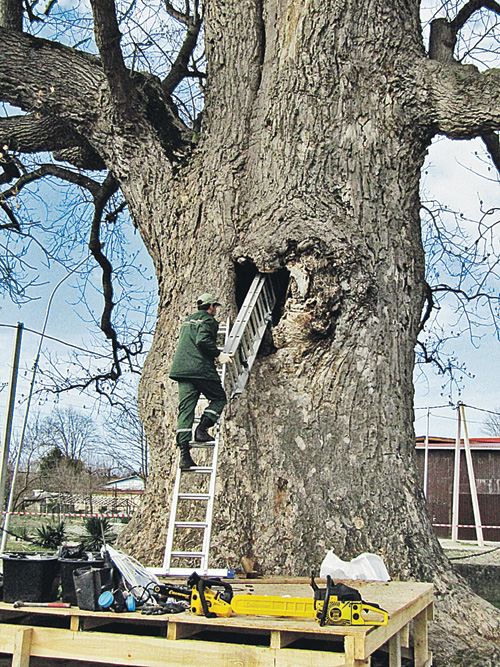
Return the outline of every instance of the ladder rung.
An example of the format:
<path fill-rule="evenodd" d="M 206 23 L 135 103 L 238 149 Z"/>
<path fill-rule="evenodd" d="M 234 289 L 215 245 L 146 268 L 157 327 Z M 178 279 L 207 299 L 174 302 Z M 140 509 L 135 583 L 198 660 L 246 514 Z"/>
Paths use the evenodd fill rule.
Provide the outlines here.
<path fill-rule="evenodd" d="M 209 495 L 211 494 L 195 493 L 179 493 L 177 497 L 179 498 L 177 499 L 198 500 L 209 500 L 211 496 Z"/>
<path fill-rule="evenodd" d="M 193 448 L 214 447 L 215 445 L 215 441 L 211 441 L 203 443 L 194 441 L 189 442 L 191 448 Z"/>
<path fill-rule="evenodd" d="M 207 522 L 185 521 L 178 521 L 174 522 L 175 527 L 186 528 L 201 528 L 205 529 L 208 525 Z"/>
<path fill-rule="evenodd" d="M 189 472 L 196 473 L 204 473 L 202 474 L 211 473 L 214 469 L 210 466 L 197 466 L 195 467 L 187 468 L 182 470 L 183 473 Z"/>
<path fill-rule="evenodd" d="M 202 552 L 194 552 L 196 551 L 188 552 L 176 552 L 172 551 L 171 554 L 172 557 L 186 557 L 184 558 L 193 557 L 191 558 L 202 557 L 206 555 Z"/>

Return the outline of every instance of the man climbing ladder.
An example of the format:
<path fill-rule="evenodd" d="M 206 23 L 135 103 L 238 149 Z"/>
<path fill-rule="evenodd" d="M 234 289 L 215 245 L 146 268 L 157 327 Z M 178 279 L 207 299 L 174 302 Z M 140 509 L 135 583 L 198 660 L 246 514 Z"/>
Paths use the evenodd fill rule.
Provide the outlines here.
<path fill-rule="evenodd" d="M 190 445 L 196 405 L 201 393 L 210 401 L 196 429 L 194 438 L 196 442 L 211 442 L 212 437 L 207 430 L 217 422 L 227 401 L 227 398 L 215 365 L 216 358 L 222 364 L 232 361 L 231 355 L 221 352 L 217 346 L 218 323 L 215 318 L 217 308 L 220 304 L 212 293 L 204 293 L 197 300 L 198 311 L 189 316 L 181 326 L 179 340 L 172 364 L 169 377 L 178 382 L 179 407 L 177 427 L 177 445 L 180 450 L 179 468 L 184 469 L 197 466 L 190 456 Z"/>

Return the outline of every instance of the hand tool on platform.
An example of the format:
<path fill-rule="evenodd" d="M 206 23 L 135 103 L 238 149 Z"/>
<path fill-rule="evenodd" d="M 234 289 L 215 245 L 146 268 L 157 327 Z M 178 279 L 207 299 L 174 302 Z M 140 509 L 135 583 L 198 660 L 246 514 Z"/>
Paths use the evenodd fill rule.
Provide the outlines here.
<path fill-rule="evenodd" d="M 306 598 L 260 595 L 233 595 L 231 585 L 216 579 L 204 579 L 193 573 L 188 582 L 191 587 L 191 613 L 212 617 L 220 616 L 229 617 L 232 613 L 244 615 L 260 615 L 303 618 L 313 618 L 321 625 L 347 626 L 387 625 L 389 613 L 376 604 L 363 601 L 359 592 L 355 589 L 340 583 L 334 584 L 328 575 L 326 588 L 319 588 L 314 579 L 314 573 L 310 578 L 315 598 Z"/>
<path fill-rule="evenodd" d="M 20 601 L 16 601 L 13 605 L 14 608 L 29 607 L 40 607 L 61 608 L 70 608 L 72 604 L 61 602 L 38 602 Z"/>

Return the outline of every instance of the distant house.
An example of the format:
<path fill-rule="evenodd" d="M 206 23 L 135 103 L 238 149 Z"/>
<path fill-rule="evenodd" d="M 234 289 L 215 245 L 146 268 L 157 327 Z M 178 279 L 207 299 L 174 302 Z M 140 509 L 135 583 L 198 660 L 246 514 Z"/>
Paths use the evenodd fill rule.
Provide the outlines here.
<path fill-rule="evenodd" d="M 105 488 L 112 490 L 116 489 L 118 491 L 128 491 L 132 490 L 145 491 L 145 486 L 144 479 L 137 475 L 116 479 L 106 483 Z"/>
<path fill-rule="evenodd" d="M 28 496 L 23 499 L 24 509 L 33 512 L 45 512 L 86 514 L 92 513 L 132 515 L 138 507 L 145 490 L 145 483 L 141 477 L 135 475 L 123 478 L 118 478 L 101 485 L 91 492 L 50 492 L 42 490 L 34 490 L 32 496 Z"/>
<path fill-rule="evenodd" d="M 500 438 L 469 438 L 484 537 L 485 540 L 500 541 Z M 429 436 L 427 502 L 436 533 L 440 537 L 451 537 L 452 503 L 455 450 L 455 439 Z M 462 439 L 461 448 L 459 503 L 459 526 L 475 526 L 463 439 Z M 416 451 L 417 461 L 421 476 L 422 484 L 424 479 L 425 436 L 418 436 L 416 440 Z M 465 540 L 476 540 L 475 528 L 459 527 L 458 538 Z"/>

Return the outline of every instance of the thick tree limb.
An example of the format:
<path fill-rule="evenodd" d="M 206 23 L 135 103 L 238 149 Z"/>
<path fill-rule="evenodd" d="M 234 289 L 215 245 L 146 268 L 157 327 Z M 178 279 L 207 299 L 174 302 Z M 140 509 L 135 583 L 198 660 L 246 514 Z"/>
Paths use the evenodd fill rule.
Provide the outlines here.
<path fill-rule="evenodd" d="M 41 118 L 49 116 L 57 117 L 70 124 L 74 131 L 87 130 L 82 132 L 85 136 L 95 120 L 99 105 L 99 90 L 105 85 L 106 81 L 100 62 L 96 57 L 57 43 L 23 34 L 16 34 L 11 31 L 0 28 L 0 99 Z"/>
<path fill-rule="evenodd" d="M 487 9 L 495 13 L 500 14 L 500 4 L 492 0 L 470 0 L 458 13 L 456 17 L 450 21 L 444 18 L 440 18 L 431 22 L 431 27 L 429 49 L 429 57 L 442 63 L 451 64 L 459 64 L 454 55 L 458 32 L 463 28 L 466 23 L 475 12 L 483 8 Z"/>
<path fill-rule="evenodd" d="M 106 167 L 99 155 L 93 150 L 88 141 L 76 132 L 59 118 L 53 115 L 43 116 L 33 113 L 22 116 L 13 116 L 5 118 L 0 118 L 0 147 L 7 147 L 8 150 L 23 153 L 36 153 L 42 151 L 57 152 L 56 159 L 62 160 L 72 163 L 76 168 L 95 170 L 102 170 Z"/>
<path fill-rule="evenodd" d="M 103 68 L 110 87 L 111 93 L 115 101 L 120 107 L 127 108 L 131 107 L 133 89 L 130 83 L 130 76 L 123 59 L 123 55 L 120 46 L 121 34 L 119 30 L 116 15 L 116 9 L 114 0 L 90 0 L 94 19 L 94 31 L 97 45 L 102 61 Z"/>
<path fill-rule="evenodd" d="M 181 120 L 173 103 L 162 91 L 160 81 L 154 76 L 135 74 L 133 83 L 126 69 L 115 75 L 110 73 L 111 80 L 109 84 L 100 61 L 93 56 L 59 44 L 22 34 L 17 34 L 0 28 L 0 99 L 24 110 L 31 111 L 34 118 L 56 117 L 78 136 L 82 136 L 101 155 L 100 146 L 107 150 L 107 139 L 115 137 L 117 131 L 130 129 L 129 137 L 134 141 L 140 141 L 137 132 L 138 123 L 145 122 L 153 126 L 170 159 L 177 160 L 179 150 L 190 145 L 192 133 Z M 118 119 L 110 117 L 111 108 L 108 86 L 114 86 L 115 101 L 129 89 L 131 94 L 115 105 L 115 110 L 122 109 Z M 112 69 L 113 58 L 119 60 L 121 55 L 106 53 L 107 68 Z M 53 150 L 54 134 L 47 138 L 50 142 L 49 150 Z M 110 36 L 107 31 L 100 39 L 104 40 Z M 45 146 L 38 144 L 38 150 L 46 150 Z M 85 142 L 80 142 L 81 147 L 85 148 Z M 117 119 L 121 127 L 116 127 Z"/>
<path fill-rule="evenodd" d="M 431 61 L 423 61 L 422 65 L 426 71 L 423 76 L 427 79 L 427 88 L 431 104 L 433 119 L 437 132 L 454 139 L 469 139 L 484 135 L 500 128 L 500 70 L 492 69 L 480 74 L 475 67 L 458 65 L 450 67 L 445 64 Z"/>

